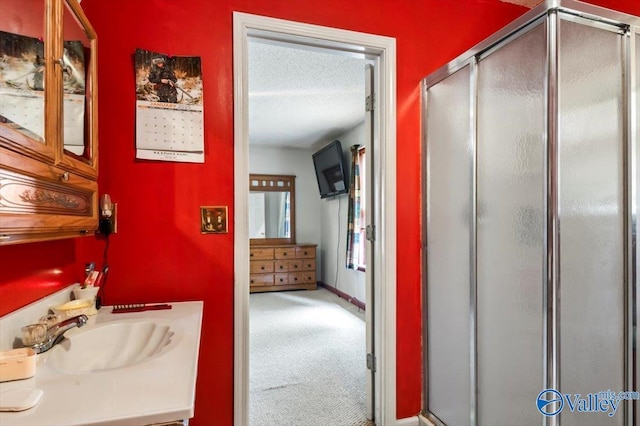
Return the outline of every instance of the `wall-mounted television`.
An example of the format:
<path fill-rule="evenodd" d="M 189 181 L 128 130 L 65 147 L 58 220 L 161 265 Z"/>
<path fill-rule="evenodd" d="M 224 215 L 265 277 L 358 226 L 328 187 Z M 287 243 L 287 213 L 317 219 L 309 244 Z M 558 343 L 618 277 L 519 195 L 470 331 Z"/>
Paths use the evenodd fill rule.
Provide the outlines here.
<path fill-rule="evenodd" d="M 325 198 L 347 193 L 349 192 L 347 170 L 345 166 L 342 148 L 339 140 L 335 140 L 318 151 L 313 154 L 313 161 L 321 198 Z"/>

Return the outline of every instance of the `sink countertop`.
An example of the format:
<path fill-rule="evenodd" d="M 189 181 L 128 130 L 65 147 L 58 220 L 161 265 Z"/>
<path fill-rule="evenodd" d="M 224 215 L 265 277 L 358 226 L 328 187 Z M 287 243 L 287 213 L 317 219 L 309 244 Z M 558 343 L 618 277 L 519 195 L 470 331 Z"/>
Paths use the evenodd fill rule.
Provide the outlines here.
<path fill-rule="evenodd" d="M 65 335 L 71 338 L 93 324 L 127 321 L 155 321 L 169 325 L 175 333 L 169 350 L 141 363 L 121 368 L 83 373 L 62 373 L 46 361 L 51 351 L 38 355 L 36 375 L 29 379 L 0 383 L 0 400 L 2 392 L 13 389 L 34 388 L 42 389 L 45 393 L 39 403 L 33 408 L 20 412 L 0 412 L 0 426 L 24 426 L 125 425 L 146 425 L 154 423 L 192 418 L 194 414 L 195 392 L 203 306 L 203 301 L 193 302 L 172 302 L 172 309 L 164 310 L 112 314 L 110 305 L 102 307 L 96 316 L 90 318 L 88 324 L 83 328 L 69 330 Z"/>

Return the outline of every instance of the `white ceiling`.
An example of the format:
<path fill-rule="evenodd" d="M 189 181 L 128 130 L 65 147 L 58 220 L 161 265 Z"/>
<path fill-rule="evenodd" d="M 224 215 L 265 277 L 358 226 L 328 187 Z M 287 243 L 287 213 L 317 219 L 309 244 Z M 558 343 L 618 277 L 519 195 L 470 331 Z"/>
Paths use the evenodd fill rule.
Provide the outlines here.
<path fill-rule="evenodd" d="M 249 139 L 252 146 L 283 146 L 301 148 L 309 148 L 320 141 L 329 141 L 363 121 L 364 117 L 364 73 L 366 60 L 325 50 L 304 48 L 300 46 L 266 42 L 259 39 L 250 38 L 248 53 L 249 59 Z"/>
<path fill-rule="evenodd" d="M 249 59 L 249 141 L 251 146 L 274 147 L 310 148 L 321 142 L 328 142 L 362 122 L 364 118 L 364 71 L 366 60 L 350 54 L 271 41 L 250 36 L 248 53 Z M 499 0 L 531 8 L 542 0 Z"/>

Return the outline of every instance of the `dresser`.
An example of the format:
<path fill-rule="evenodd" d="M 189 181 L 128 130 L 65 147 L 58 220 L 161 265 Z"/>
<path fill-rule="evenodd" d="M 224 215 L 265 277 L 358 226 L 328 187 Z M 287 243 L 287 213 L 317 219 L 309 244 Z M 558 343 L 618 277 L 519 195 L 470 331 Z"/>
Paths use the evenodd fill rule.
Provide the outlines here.
<path fill-rule="evenodd" d="M 316 266 L 316 244 L 287 244 L 285 245 L 251 245 L 250 250 L 250 293 L 259 292 L 303 289 L 312 290 L 317 289 Z"/>

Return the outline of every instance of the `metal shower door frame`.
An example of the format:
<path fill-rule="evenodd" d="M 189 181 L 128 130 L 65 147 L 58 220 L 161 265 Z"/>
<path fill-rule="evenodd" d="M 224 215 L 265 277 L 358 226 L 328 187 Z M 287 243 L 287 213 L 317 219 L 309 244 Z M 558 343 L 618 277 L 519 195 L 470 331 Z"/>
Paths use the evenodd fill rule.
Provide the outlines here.
<path fill-rule="evenodd" d="M 470 375 L 470 425 L 478 426 L 477 290 L 477 126 L 478 62 L 533 28 L 546 22 L 547 30 L 545 128 L 546 182 L 544 207 L 546 211 L 544 245 L 545 249 L 543 271 L 546 281 L 543 285 L 544 320 L 543 327 L 543 382 L 546 389 L 560 387 L 560 335 L 559 300 L 560 286 L 558 194 L 558 89 L 558 67 L 559 41 L 557 37 L 559 21 L 565 19 L 607 30 L 621 33 L 623 38 L 623 53 L 622 57 L 624 104 L 623 118 L 624 134 L 623 194 L 624 216 L 624 296 L 625 302 L 624 380 L 625 390 L 636 390 L 640 383 L 640 354 L 636 350 L 634 342 L 640 342 L 640 331 L 638 327 L 638 309 L 640 297 L 637 287 L 639 255 L 637 247 L 638 223 L 637 219 L 640 176 L 638 172 L 640 135 L 640 18 L 572 0 L 547 0 L 487 39 L 423 79 L 423 152 L 428 153 L 427 129 L 428 89 L 463 68 L 470 66 L 470 95 L 469 116 L 472 175 L 470 234 L 470 337 L 469 348 L 471 356 Z M 428 323 L 428 304 L 427 221 L 430 204 L 427 163 L 423 161 L 423 192 L 425 196 L 423 206 L 423 325 Z M 445 425 L 429 410 L 429 370 L 428 349 L 423 351 L 423 412 L 420 418 L 422 424 Z M 631 426 L 639 419 L 638 400 L 624 406 L 624 425 Z M 541 423 L 547 426 L 560 426 L 560 417 L 545 417 Z M 428 346 L 428 327 L 423 326 L 424 348 Z"/>

